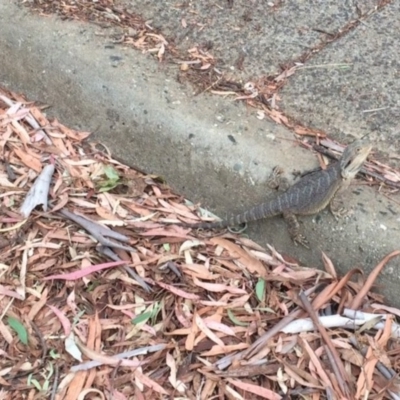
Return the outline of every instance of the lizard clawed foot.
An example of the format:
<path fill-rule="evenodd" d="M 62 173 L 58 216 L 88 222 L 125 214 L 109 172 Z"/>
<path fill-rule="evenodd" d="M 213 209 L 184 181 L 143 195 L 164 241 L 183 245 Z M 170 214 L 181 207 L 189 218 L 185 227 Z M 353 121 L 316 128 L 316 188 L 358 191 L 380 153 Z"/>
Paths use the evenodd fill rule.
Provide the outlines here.
<path fill-rule="evenodd" d="M 286 212 L 283 215 L 283 216 L 288 226 L 288 230 L 291 237 L 294 242 L 295 245 L 301 244 L 304 247 L 309 249 L 309 244 L 305 236 L 300 233 L 300 226 L 295 214 Z"/>
<path fill-rule="evenodd" d="M 297 246 L 299 244 L 303 246 L 308 249 L 310 248 L 309 243 L 305 236 L 299 233 L 294 237 L 293 238 L 294 244 Z"/>
<path fill-rule="evenodd" d="M 338 221 L 343 218 L 348 217 L 349 217 L 354 213 L 354 209 L 350 208 L 350 209 L 344 207 L 340 207 L 332 209 L 332 206 L 330 210 L 335 219 Z"/>
<path fill-rule="evenodd" d="M 283 175 L 283 171 L 280 167 L 276 166 L 267 180 L 267 186 L 271 188 L 272 189 L 277 189 L 280 191 L 286 191 L 289 187 L 290 186 L 288 181 L 285 177 L 281 176 Z"/>
<path fill-rule="evenodd" d="M 335 196 L 331 201 L 329 205 L 330 211 L 337 221 L 341 218 L 348 217 L 352 215 L 354 211 L 352 208 L 348 208 L 345 206 L 345 202 L 342 196 L 338 195 L 340 196 Z"/>
<path fill-rule="evenodd" d="M 245 223 L 241 225 L 242 226 L 237 228 L 237 229 L 229 227 L 227 228 L 229 232 L 233 233 L 234 234 L 239 234 L 244 232 L 247 228 L 247 223 Z"/>

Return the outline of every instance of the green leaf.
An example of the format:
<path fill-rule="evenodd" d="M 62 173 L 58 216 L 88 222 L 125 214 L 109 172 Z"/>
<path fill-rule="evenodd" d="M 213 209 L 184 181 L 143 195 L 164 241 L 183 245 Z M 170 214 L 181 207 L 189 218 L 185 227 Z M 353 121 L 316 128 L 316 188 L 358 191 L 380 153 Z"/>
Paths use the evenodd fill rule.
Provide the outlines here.
<path fill-rule="evenodd" d="M 119 179 L 119 175 L 118 173 L 113 167 L 109 165 L 105 165 L 104 168 L 104 172 L 108 179 L 114 181 L 120 180 Z"/>
<path fill-rule="evenodd" d="M 265 287 L 266 283 L 264 279 L 260 278 L 257 283 L 256 286 L 255 291 L 256 289 L 256 295 L 259 301 L 262 302 L 264 301 L 265 297 Z"/>
<path fill-rule="evenodd" d="M 31 373 L 28 377 L 27 382 L 27 386 L 32 386 L 32 385 L 39 391 L 43 390 L 39 382 L 35 379 L 34 379 L 32 374 Z"/>
<path fill-rule="evenodd" d="M 138 315 L 132 320 L 132 324 L 136 325 L 142 323 L 146 322 L 147 321 L 152 317 L 153 313 L 153 311 L 149 311 Z"/>
<path fill-rule="evenodd" d="M 109 191 L 113 189 L 120 184 L 120 177 L 116 169 L 109 165 L 104 165 L 103 168 L 104 173 L 107 179 L 105 179 L 99 182 L 97 182 L 96 186 L 100 192 L 104 192 Z"/>
<path fill-rule="evenodd" d="M 103 183 L 99 189 L 99 192 L 106 192 L 111 190 L 118 186 L 118 182 L 114 181 L 108 181 L 104 183 Z"/>
<path fill-rule="evenodd" d="M 46 369 L 48 370 L 48 375 L 46 377 L 47 382 L 52 376 L 54 372 L 54 367 L 52 363 L 49 363 Z"/>
<path fill-rule="evenodd" d="M 90 282 L 87 286 L 88 293 L 89 292 L 91 292 L 95 290 L 101 283 L 101 282 L 97 280 L 94 280 Z"/>
<path fill-rule="evenodd" d="M 50 382 L 48 380 L 44 380 L 46 381 L 44 382 L 42 387 L 42 391 L 47 392 L 48 388 L 49 390 Z"/>
<path fill-rule="evenodd" d="M 246 323 L 238 320 L 231 309 L 229 309 L 227 310 L 228 316 L 233 323 L 238 326 L 245 326 L 245 327 L 249 326 L 249 323 Z"/>
<path fill-rule="evenodd" d="M 153 309 L 151 313 L 152 313 L 151 320 L 152 318 L 152 325 L 154 325 L 156 324 L 156 320 L 159 312 L 160 312 L 161 308 L 161 304 L 158 302 L 157 301 L 154 305 Z"/>
<path fill-rule="evenodd" d="M 40 381 L 35 380 L 37 379 L 32 379 L 31 382 L 32 385 L 35 386 L 36 389 L 40 391 L 42 391 L 42 388 L 39 382 Z"/>
<path fill-rule="evenodd" d="M 58 354 L 56 349 L 51 349 L 49 353 L 52 359 L 56 359 L 60 358 L 60 355 Z"/>
<path fill-rule="evenodd" d="M 78 312 L 78 313 L 74 315 L 73 320 L 73 326 L 76 326 L 80 321 L 81 317 L 85 314 L 85 310 L 81 310 L 79 311 Z"/>
<path fill-rule="evenodd" d="M 27 345 L 28 343 L 28 335 L 27 331 L 22 323 L 18 320 L 12 317 L 8 317 L 8 323 L 11 328 L 16 332 L 19 339 L 23 344 Z"/>
<path fill-rule="evenodd" d="M 165 243 L 164 242 L 163 247 L 166 252 L 170 252 L 170 245 L 169 243 Z"/>

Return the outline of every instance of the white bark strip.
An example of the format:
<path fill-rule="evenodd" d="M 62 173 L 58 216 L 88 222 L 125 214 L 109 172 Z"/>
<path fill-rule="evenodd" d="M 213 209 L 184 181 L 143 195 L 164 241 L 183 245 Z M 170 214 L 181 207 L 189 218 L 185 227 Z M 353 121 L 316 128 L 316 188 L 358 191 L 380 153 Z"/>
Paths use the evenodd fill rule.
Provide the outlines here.
<path fill-rule="evenodd" d="M 43 168 L 41 173 L 36 180 L 29 191 L 26 198 L 23 203 L 20 210 L 21 213 L 24 218 L 28 218 L 34 208 L 39 205 L 42 205 L 44 211 L 47 211 L 48 205 L 48 195 L 52 176 L 56 167 L 52 164 L 49 164 Z"/>

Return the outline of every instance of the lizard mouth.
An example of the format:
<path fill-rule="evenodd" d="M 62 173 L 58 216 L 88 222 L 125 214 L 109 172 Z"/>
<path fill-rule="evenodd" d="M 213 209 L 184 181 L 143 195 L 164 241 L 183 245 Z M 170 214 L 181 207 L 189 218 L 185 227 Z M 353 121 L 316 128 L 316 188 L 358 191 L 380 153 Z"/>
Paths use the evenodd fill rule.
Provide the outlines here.
<path fill-rule="evenodd" d="M 372 145 L 368 144 L 360 147 L 356 149 L 354 157 L 348 160 L 342 172 L 342 176 L 347 179 L 348 178 L 353 178 L 358 172 L 367 158 L 372 149 Z"/>

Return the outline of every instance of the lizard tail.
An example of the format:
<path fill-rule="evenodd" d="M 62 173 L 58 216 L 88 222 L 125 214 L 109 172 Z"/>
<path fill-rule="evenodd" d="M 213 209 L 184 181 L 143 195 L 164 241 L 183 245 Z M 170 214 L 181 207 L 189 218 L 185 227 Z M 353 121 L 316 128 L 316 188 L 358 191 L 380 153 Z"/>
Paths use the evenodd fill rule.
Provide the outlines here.
<path fill-rule="evenodd" d="M 218 221 L 212 222 L 205 222 L 193 224 L 180 224 L 180 226 L 188 227 L 196 229 L 219 229 L 241 225 L 249 222 L 259 220 L 267 217 L 271 217 L 277 215 L 281 212 L 279 205 L 276 203 L 271 203 L 267 202 L 258 205 L 240 214 L 235 215 L 225 220 Z"/>
<path fill-rule="evenodd" d="M 204 222 L 192 224 L 188 224 L 182 223 L 176 225 L 180 226 L 195 229 L 222 229 L 227 227 L 230 226 L 228 221 L 226 220 L 220 220 L 222 221 L 208 222 Z"/>

